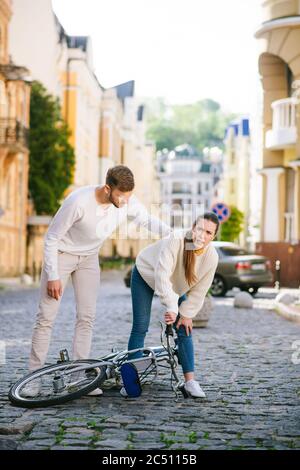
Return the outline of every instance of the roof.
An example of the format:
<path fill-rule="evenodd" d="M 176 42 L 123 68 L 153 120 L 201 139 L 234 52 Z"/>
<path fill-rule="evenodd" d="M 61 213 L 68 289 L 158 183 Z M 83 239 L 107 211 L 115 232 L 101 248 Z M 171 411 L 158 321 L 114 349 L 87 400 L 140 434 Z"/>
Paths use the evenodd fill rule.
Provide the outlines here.
<path fill-rule="evenodd" d="M 69 48 L 78 48 L 85 52 L 87 51 L 87 46 L 89 38 L 88 36 L 72 36 L 66 35 L 67 44 Z"/>
<path fill-rule="evenodd" d="M 130 80 L 132 81 L 125 82 L 114 87 L 116 89 L 118 98 L 122 100 L 123 102 L 126 97 L 130 97 L 134 96 L 134 87 L 135 83 L 134 80 Z"/>
<path fill-rule="evenodd" d="M 226 129 L 225 132 L 225 138 L 227 137 L 229 129 L 233 129 L 235 137 L 240 136 L 248 137 L 250 136 L 250 132 L 249 119 L 247 118 L 243 118 L 238 120 L 232 121 Z"/>
<path fill-rule="evenodd" d="M 195 159 L 200 160 L 201 156 L 197 150 L 196 149 L 196 148 L 189 144 L 185 144 L 187 143 L 175 147 L 175 149 L 170 152 L 169 151 L 168 158 L 169 160 L 180 159 L 186 159 L 190 160 L 191 159 Z"/>
<path fill-rule="evenodd" d="M 144 109 L 144 105 L 140 105 L 138 108 L 137 113 L 137 120 L 139 121 L 143 121 Z"/>
<path fill-rule="evenodd" d="M 79 48 L 86 52 L 89 38 L 88 36 L 71 36 L 67 34 L 64 28 L 57 17 L 53 11 L 53 14 L 59 37 L 59 42 L 61 43 L 64 41 L 66 41 L 68 47 L 71 48 Z"/>

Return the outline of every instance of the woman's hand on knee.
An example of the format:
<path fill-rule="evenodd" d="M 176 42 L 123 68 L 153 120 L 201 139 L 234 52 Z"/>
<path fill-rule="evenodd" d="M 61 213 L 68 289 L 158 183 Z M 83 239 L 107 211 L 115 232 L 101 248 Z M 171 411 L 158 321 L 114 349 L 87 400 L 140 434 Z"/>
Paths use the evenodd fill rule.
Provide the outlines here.
<path fill-rule="evenodd" d="M 176 325 L 176 327 L 178 330 L 181 325 L 184 326 L 186 333 L 186 334 L 188 337 L 191 332 L 192 334 L 193 324 L 192 320 L 193 319 L 180 316 L 180 317 Z"/>
<path fill-rule="evenodd" d="M 177 316 L 177 314 L 173 312 L 166 312 L 164 315 L 164 320 L 167 325 L 170 324 L 171 324 L 175 323 Z"/>

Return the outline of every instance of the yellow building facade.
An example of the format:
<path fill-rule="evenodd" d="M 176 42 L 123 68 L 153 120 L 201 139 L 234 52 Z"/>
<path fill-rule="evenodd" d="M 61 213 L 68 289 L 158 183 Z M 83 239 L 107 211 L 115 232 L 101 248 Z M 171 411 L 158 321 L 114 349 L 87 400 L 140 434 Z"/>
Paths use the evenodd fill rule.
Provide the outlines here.
<path fill-rule="evenodd" d="M 28 138 L 30 95 L 30 83 L 29 72 L 26 68 L 17 66 L 9 61 L 9 40 L 8 29 L 12 11 L 12 2 L 8 0 L 0 0 L 0 248 L 0 276 L 14 276 L 22 274 L 26 267 L 26 229 L 28 182 Z"/>
<path fill-rule="evenodd" d="M 262 2 L 263 14 L 263 24 L 256 33 L 259 46 L 259 69 L 261 77 L 263 92 L 263 159 L 260 173 L 263 179 L 263 191 L 261 233 L 261 241 L 258 245 L 258 252 L 265 254 L 271 258 L 274 266 L 276 260 L 281 261 L 281 282 L 286 285 L 298 287 L 300 282 L 300 104 L 300 4 L 297 0 L 267 0 Z"/>
<path fill-rule="evenodd" d="M 99 155 L 99 131 L 101 111 L 101 102 L 103 90 L 96 77 L 93 70 L 92 55 L 91 46 L 89 37 L 81 36 L 67 36 L 62 29 L 60 36 L 63 43 L 61 48 L 65 48 L 66 55 L 65 60 L 60 61 L 60 78 L 62 93 L 62 114 L 71 131 L 70 142 L 74 149 L 75 153 L 75 169 L 73 177 L 73 183 L 68 192 L 81 186 L 99 183 L 100 176 Z"/>
<path fill-rule="evenodd" d="M 244 219 L 244 227 L 239 237 L 239 242 L 242 246 L 246 246 L 248 242 L 250 209 L 249 199 L 250 183 L 250 163 L 251 149 L 249 123 L 249 118 L 241 118 L 231 123 L 226 130 L 226 135 L 224 141 L 225 146 L 224 157 L 223 187 L 224 195 L 224 201 L 227 205 L 236 207 L 243 213 Z"/>

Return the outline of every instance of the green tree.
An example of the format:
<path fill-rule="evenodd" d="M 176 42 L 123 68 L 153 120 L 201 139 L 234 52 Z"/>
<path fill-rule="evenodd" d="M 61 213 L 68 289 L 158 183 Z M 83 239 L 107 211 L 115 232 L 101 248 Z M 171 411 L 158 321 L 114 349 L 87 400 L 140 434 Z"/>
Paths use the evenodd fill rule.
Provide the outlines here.
<path fill-rule="evenodd" d="M 145 101 L 147 114 L 147 137 L 155 142 L 157 150 L 161 150 L 165 148 L 172 149 L 176 146 L 185 142 L 191 144 L 201 152 L 204 147 L 212 147 L 214 146 L 223 147 L 224 132 L 230 121 L 234 118 L 234 114 L 225 114 L 221 109 L 219 104 L 213 100 L 209 99 L 205 99 L 192 104 L 182 105 L 167 105 L 161 97 L 157 99 L 149 99 Z"/>
<path fill-rule="evenodd" d="M 240 211 L 234 206 L 230 206 L 231 215 L 228 220 L 221 225 L 221 231 L 220 238 L 222 241 L 226 241 L 233 242 L 237 241 L 239 234 L 242 232 L 244 224 L 244 214 Z"/>
<path fill-rule="evenodd" d="M 39 215 L 44 214 L 53 215 L 58 209 L 65 190 L 72 182 L 75 164 L 75 156 L 74 151 L 68 140 L 70 135 L 70 131 L 62 118 L 60 105 L 58 100 L 47 93 L 47 91 L 41 83 L 35 81 L 32 85 L 31 95 L 30 118 L 30 134 L 29 145 L 30 155 L 29 186 L 30 194 L 33 200 L 36 212 Z"/>

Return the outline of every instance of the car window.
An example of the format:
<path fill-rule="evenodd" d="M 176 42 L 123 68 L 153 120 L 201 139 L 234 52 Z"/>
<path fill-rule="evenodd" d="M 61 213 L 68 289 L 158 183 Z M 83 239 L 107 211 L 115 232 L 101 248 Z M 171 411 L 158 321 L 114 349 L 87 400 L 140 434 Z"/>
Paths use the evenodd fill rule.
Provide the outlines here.
<path fill-rule="evenodd" d="M 220 250 L 223 255 L 228 256 L 237 256 L 248 255 L 251 254 L 247 251 L 241 248 L 235 247 L 219 247 Z"/>

